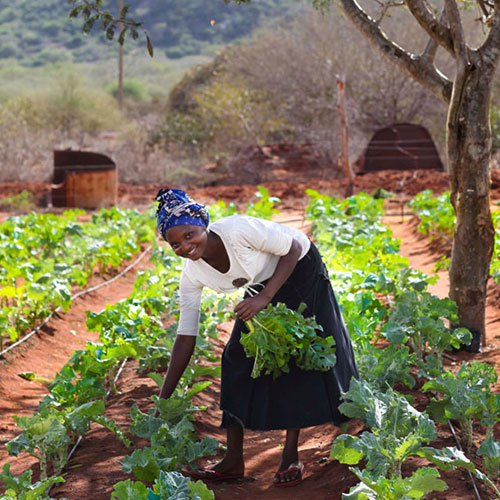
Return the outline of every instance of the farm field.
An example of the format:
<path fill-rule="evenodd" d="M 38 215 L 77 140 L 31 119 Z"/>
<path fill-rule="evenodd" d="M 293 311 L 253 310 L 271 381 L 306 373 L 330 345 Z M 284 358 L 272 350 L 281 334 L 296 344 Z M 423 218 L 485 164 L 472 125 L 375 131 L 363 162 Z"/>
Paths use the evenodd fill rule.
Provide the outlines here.
<path fill-rule="evenodd" d="M 87 340 L 96 342 L 99 337 L 85 328 L 86 309 L 95 313 L 129 296 L 138 273 L 154 267 L 146 259 L 122 278 L 109 286 L 76 299 L 68 311 L 59 313 L 35 336 L 20 349 L 0 360 L 0 468 L 7 462 L 12 464 L 11 472 L 18 474 L 31 465 L 36 479 L 40 472 L 35 458 L 21 452 L 18 457 L 8 457 L 5 446 L 19 431 L 12 419 L 13 415 L 31 416 L 47 391 L 45 382 L 21 380 L 17 373 L 30 371 L 50 381 L 71 356 L 74 349 L 82 349 Z M 297 500 L 314 499 L 337 500 L 359 481 L 347 466 L 329 458 L 332 440 L 343 432 L 334 426 L 326 425 L 303 430 L 300 443 L 301 460 L 306 463 L 305 481 L 292 489 L 273 487 L 271 483 L 280 455 L 281 432 L 247 433 L 245 453 L 248 480 L 236 483 L 224 483 L 210 486 L 219 500 L 256 498 L 281 500 L 293 494 Z M 54 498 L 76 500 L 103 500 L 110 499 L 114 484 L 134 477 L 123 472 L 120 461 L 134 449 L 148 445 L 142 436 L 129 436 L 133 443 L 129 449 L 107 429 L 93 422 L 63 471 L 64 483 L 55 485 L 49 495 Z M 437 194 L 447 189 L 446 175 L 423 171 L 416 174 L 389 172 L 367 175 L 357 179 L 355 191 L 373 192 L 377 187 L 397 193 L 398 198 L 385 201 L 386 212 L 383 221 L 401 241 L 400 255 L 408 258 L 411 267 L 431 274 L 436 262 L 449 251 L 445 243 L 429 243 L 429 239 L 418 233 L 416 220 L 402 204 L 424 189 L 433 189 Z M 117 384 L 118 393 L 111 392 L 106 403 L 106 416 L 125 429 L 131 425 L 129 414 L 134 403 L 142 413 L 152 407 L 151 395 L 158 393 L 157 384 L 144 373 L 137 373 L 138 361 L 130 360 L 124 367 Z M 342 194 L 344 187 L 341 181 L 318 180 L 310 183 L 272 183 L 266 186 L 271 194 L 281 198 L 280 214 L 273 216 L 279 221 L 292 224 L 310 234 L 312 224 L 303 218 L 308 201 L 303 190 L 310 187 L 323 194 Z M 497 369 L 500 362 L 500 333 L 499 286 L 491 282 L 487 314 L 487 348 L 478 355 L 463 352 L 448 354 L 442 358 L 445 368 L 457 367 L 462 361 L 484 361 Z M 195 406 L 206 406 L 208 410 L 197 413 L 194 424 L 198 437 L 209 436 L 222 442 L 225 438 L 219 427 L 220 413 L 218 409 L 218 379 L 205 374 L 201 377 L 214 383 L 193 397 Z M 256 186 L 222 186 L 191 191 L 197 200 L 209 203 L 219 200 L 233 202 L 242 210 L 252 199 Z M 457 500 L 477 498 L 463 469 L 440 473 L 448 486 L 448 491 L 432 493 L 429 498 Z M 121 186 L 120 205 L 124 208 L 147 209 L 156 190 L 155 186 Z M 215 347 L 207 360 L 200 361 L 200 366 L 216 367 L 225 342 L 231 332 L 231 323 L 216 317 L 218 337 L 206 339 Z M 398 390 L 415 398 L 414 405 L 421 411 L 428 403 L 431 396 L 424 394 L 419 380 L 415 387 L 405 387 L 399 379 L 395 384 Z M 445 424 L 440 424 L 431 445 L 437 447 L 456 446 Z M 447 272 L 441 271 L 437 282 L 428 289 L 440 298 L 447 294 Z M 370 428 L 357 417 L 350 421 L 347 433 L 358 437 Z M 91 286 L 114 275 L 134 258 L 129 258 L 104 276 L 94 274 L 86 286 Z M 403 472 L 411 473 L 424 463 L 422 457 L 410 457 Z M 500 177 L 493 173 L 492 205 L 500 200 Z M 0 195 L 17 194 L 25 185 L 0 185 Z M 481 499 L 494 498 L 492 490 L 480 484 Z M 38 196 L 43 196 L 45 185 L 29 185 Z M 494 428 L 494 439 L 500 440 L 500 430 L 497 422 Z M 218 458 L 200 459 L 206 465 Z M 491 384 L 492 391 L 499 393 L 499 385 Z M 475 445 L 480 436 L 476 428 Z"/>

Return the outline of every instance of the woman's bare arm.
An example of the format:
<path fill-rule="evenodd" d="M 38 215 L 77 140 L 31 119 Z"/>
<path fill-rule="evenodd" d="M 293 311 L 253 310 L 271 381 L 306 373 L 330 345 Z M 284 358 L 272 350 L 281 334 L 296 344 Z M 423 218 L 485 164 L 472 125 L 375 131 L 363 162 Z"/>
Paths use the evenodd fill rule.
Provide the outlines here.
<path fill-rule="evenodd" d="M 196 336 L 186 335 L 177 335 L 172 349 L 170 361 L 159 396 L 161 398 L 169 398 L 176 388 L 178 382 L 190 360 L 196 343 Z"/>

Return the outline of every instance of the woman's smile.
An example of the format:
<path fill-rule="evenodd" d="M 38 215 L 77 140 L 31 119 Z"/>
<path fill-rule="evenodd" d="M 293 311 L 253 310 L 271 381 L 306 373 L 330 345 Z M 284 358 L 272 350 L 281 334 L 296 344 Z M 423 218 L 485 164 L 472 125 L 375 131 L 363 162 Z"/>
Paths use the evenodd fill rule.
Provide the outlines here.
<path fill-rule="evenodd" d="M 196 254 L 197 254 L 198 246 L 194 246 L 192 249 L 187 252 L 184 256 L 187 258 L 194 259 L 192 260 L 197 260 L 197 258 L 195 258 Z"/>
<path fill-rule="evenodd" d="M 178 225 L 167 230 L 166 238 L 175 253 L 182 258 L 187 258 L 193 260 L 197 260 L 201 258 L 207 243 L 207 230 L 203 227 L 192 225 Z"/>

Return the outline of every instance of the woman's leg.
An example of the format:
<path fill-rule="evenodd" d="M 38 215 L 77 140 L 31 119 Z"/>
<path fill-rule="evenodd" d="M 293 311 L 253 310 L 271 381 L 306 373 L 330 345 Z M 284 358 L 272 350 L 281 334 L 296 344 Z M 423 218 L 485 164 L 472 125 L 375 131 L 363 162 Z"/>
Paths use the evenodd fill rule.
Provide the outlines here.
<path fill-rule="evenodd" d="M 298 454 L 298 441 L 300 429 L 289 429 L 286 433 L 286 438 L 280 464 L 277 472 L 274 478 L 274 483 L 285 483 L 294 482 L 300 479 L 302 473 L 301 471 L 302 465 L 299 461 Z"/>
<path fill-rule="evenodd" d="M 244 432 L 243 427 L 237 422 L 236 422 L 226 428 L 227 440 L 227 449 L 224 458 L 211 469 L 215 470 L 219 474 L 244 474 L 243 443 Z"/>

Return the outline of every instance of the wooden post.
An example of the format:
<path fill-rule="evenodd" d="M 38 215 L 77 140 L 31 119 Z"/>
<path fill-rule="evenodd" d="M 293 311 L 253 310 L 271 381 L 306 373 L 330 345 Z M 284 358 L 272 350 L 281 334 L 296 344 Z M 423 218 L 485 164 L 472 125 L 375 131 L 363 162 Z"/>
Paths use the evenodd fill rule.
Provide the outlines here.
<path fill-rule="evenodd" d="M 339 119 L 341 135 L 341 151 L 338 157 L 338 162 L 343 170 L 348 181 L 345 196 L 350 196 L 353 194 L 354 184 L 354 174 L 349 163 L 348 134 L 347 121 L 345 111 L 345 74 L 337 75 L 337 108 L 339 115 Z"/>
<path fill-rule="evenodd" d="M 123 104 L 123 68 L 124 46 L 120 42 L 119 46 L 118 69 L 118 105 L 120 110 L 122 110 Z M 118 0 L 118 15 L 120 19 L 123 6 L 123 0 Z M 123 28 L 123 23 L 119 21 L 119 29 L 120 35 Z"/>

